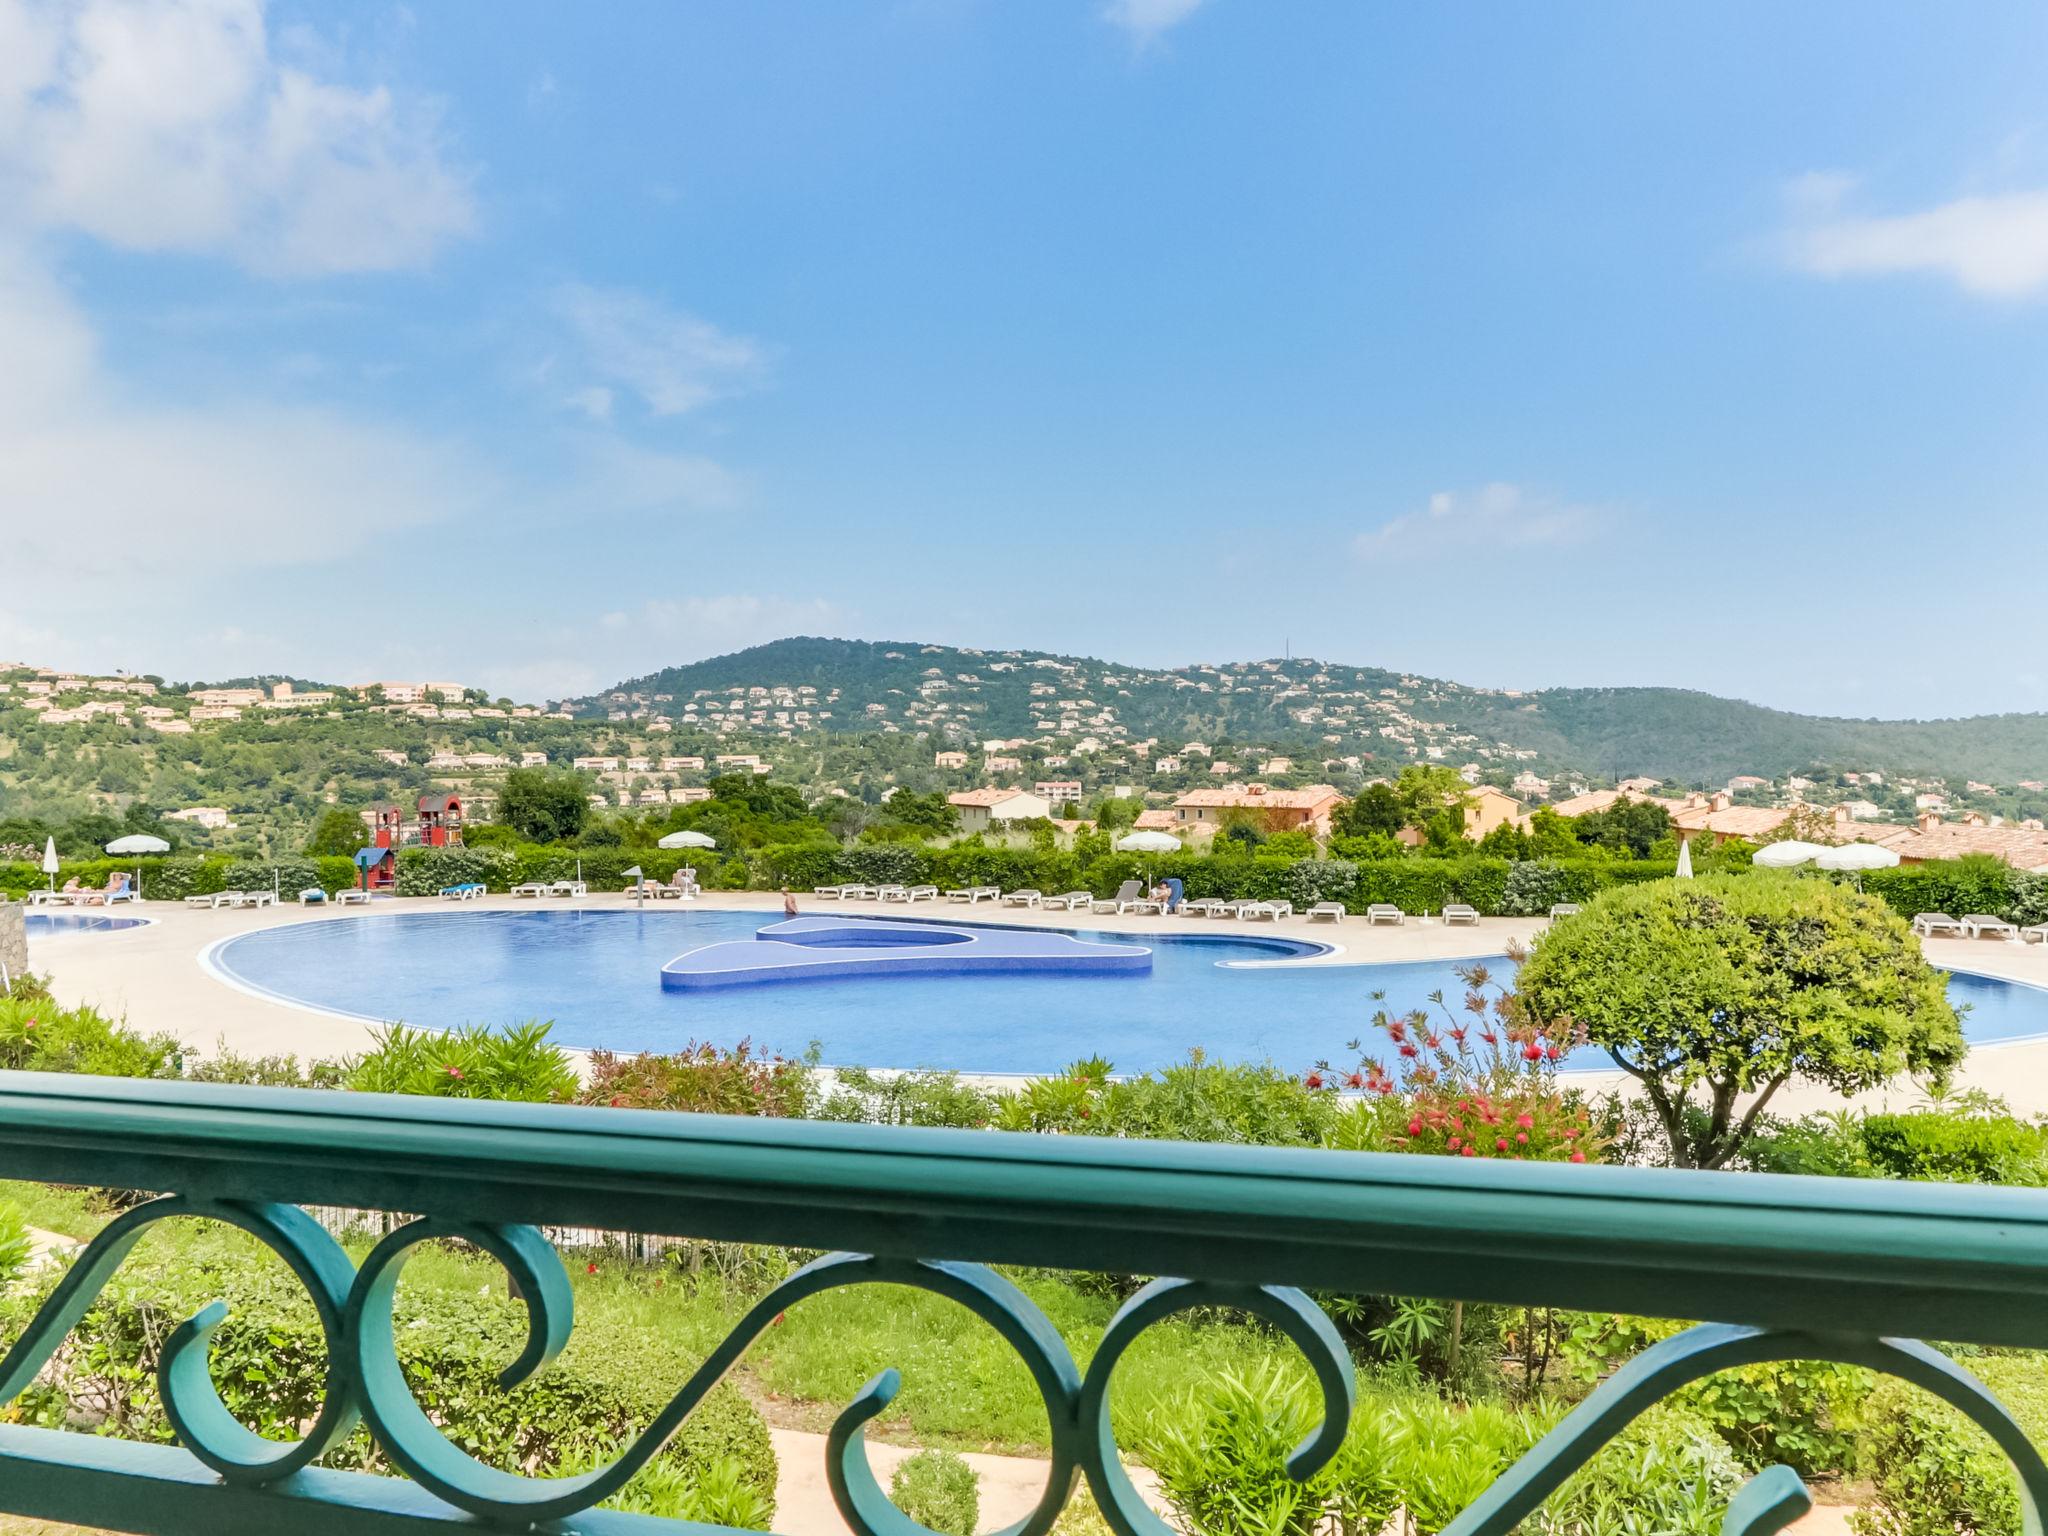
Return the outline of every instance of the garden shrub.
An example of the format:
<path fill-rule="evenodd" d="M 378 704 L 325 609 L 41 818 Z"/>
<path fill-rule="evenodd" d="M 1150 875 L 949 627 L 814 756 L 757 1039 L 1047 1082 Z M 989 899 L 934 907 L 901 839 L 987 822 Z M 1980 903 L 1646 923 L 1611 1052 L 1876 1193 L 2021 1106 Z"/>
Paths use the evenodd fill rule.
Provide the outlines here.
<path fill-rule="evenodd" d="M 31 1252 L 27 1223 L 19 1207 L 5 1201 L 0 1201 L 0 1293 L 7 1291 L 26 1267 Z"/>
<path fill-rule="evenodd" d="M 171 1078 L 179 1076 L 182 1044 L 169 1033 L 147 1036 L 109 1020 L 90 1007 L 61 1008 L 46 997 L 0 997 L 0 1069 L 66 1072 L 118 1077 Z"/>
<path fill-rule="evenodd" d="M 590 1054 L 589 1076 L 578 1098 L 581 1103 L 616 1107 L 796 1118 L 805 1116 L 812 1094 L 809 1064 L 755 1051 L 748 1039 L 729 1049 L 693 1041 L 677 1052 L 623 1056 L 599 1049 Z"/>
<path fill-rule="evenodd" d="M 519 880 L 519 858 L 510 850 L 497 847 L 413 847 L 400 850 L 397 860 L 396 894 L 400 896 L 431 896 L 448 887 L 480 882 L 495 892 L 504 892 Z"/>
<path fill-rule="evenodd" d="M 1304 858 L 1294 862 L 1283 872 L 1282 885 L 1285 899 L 1293 903 L 1297 911 L 1303 911 L 1313 904 L 1331 901 L 1345 902 L 1355 890 L 1358 877 L 1358 865 L 1345 860 Z"/>
<path fill-rule="evenodd" d="M 212 1376 L 229 1411 L 258 1434 L 289 1440 L 319 1411 L 327 1348 L 310 1301 L 296 1279 L 275 1259 L 259 1256 L 251 1239 L 211 1224 L 178 1223 L 152 1238 L 154 1262 L 119 1269 L 60 1350 L 55 1388 L 22 1400 L 44 1422 L 85 1427 L 123 1438 L 165 1442 L 175 1439 L 161 1402 L 157 1366 L 162 1342 L 176 1325 L 225 1293 L 233 1302 L 211 1341 Z M 395 1309 L 400 1362 L 422 1407 L 460 1449 L 501 1470 L 548 1477 L 603 1463 L 651 1422 L 676 1390 L 631 1331 L 579 1328 L 568 1354 L 535 1379 L 507 1392 L 498 1383 L 506 1342 L 525 1337 L 525 1308 L 487 1286 L 481 1294 L 406 1285 L 399 1288 Z M 626 1508 L 684 1487 L 696 1491 L 696 1506 L 749 1510 L 762 1530 L 773 1517 L 777 1465 L 765 1422 L 734 1385 L 715 1387 L 656 1459 L 658 1470 L 631 1486 L 620 1501 Z M 360 1427 L 321 1464 L 391 1474 L 382 1452 Z"/>
<path fill-rule="evenodd" d="M 1851 1473 L 1857 1464 L 1859 1438 L 1874 1409 L 1870 1406 L 1874 1377 L 1867 1369 L 1827 1361 L 1789 1360 L 1723 1370 L 1679 1390 L 1667 1400 L 1713 1430 L 1742 1462 L 1755 1467 L 1780 1462 L 1805 1475 Z M 1564 1356 L 1573 1372 L 1588 1380 L 1599 1378 L 1623 1361 L 1691 1326 L 1682 1322 L 1597 1314 L 1581 1316 L 1570 1332 Z"/>
<path fill-rule="evenodd" d="M 890 1483 L 891 1499 L 906 1516 L 941 1536 L 973 1536 L 979 1520 L 979 1476 L 958 1454 L 942 1449 L 926 1449 L 907 1458 L 897 1466 Z"/>
<path fill-rule="evenodd" d="M 1109 1080 L 1112 1064 L 1099 1059 L 1077 1062 L 1058 1075 L 1029 1081 L 1021 1091 L 1001 1098 L 994 1117 L 998 1129 L 1257 1145 L 1320 1146 L 1340 1109 L 1334 1096 L 1309 1089 L 1299 1078 L 1269 1065 L 1210 1061 L 1199 1049 L 1175 1066 L 1119 1081 Z"/>
<path fill-rule="evenodd" d="M 2041 1186 L 2048 1183 L 2048 1132 L 2005 1115 L 1972 1116 L 1937 1110 L 1868 1115 L 1861 1123 L 1861 1137 L 1868 1160 L 1878 1176 L 1900 1179 Z"/>
<path fill-rule="evenodd" d="M 930 882 L 931 858 L 924 848 L 910 843 L 883 843 L 857 846 L 842 853 L 840 866 L 849 880 L 877 886 L 891 884 L 911 885 Z M 827 880 L 812 882 L 817 885 L 833 883 Z"/>
<path fill-rule="evenodd" d="M 1557 860 L 1516 860 L 1509 865 L 1503 885 L 1500 916 L 1545 916 L 1556 904 L 1585 901 L 1590 898 L 1597 886 L 1590 868 L 1580 864 L 1569 870 Z"/>
<path fill-rule="evenodd" d="M 346 1086 L 356 1091 L 525 1102 L 565 1102 L 576 1096 L 579 1080 L 566 1052 L 548 1040 L 552 1024 L 530 1021 L 501 1029 L 479 1026 L 444 1032 L 417 1030 L 398 1023 L 373 1032 L 376 1047 L 341 1064 Z"/>
<path fill-rule="evenodd" d="M 1888 1378 L 1873 1392 L 1867 1409 L 1862 1465 L 1874 1497 L 1850 1518 L 1858 1536 L 2018 1536 L 2022 1528 L 2018 1485 L 2009 1462 L 1984 1432 L 1925 1392 Z M 1972 1357 L 1961 1361 L 1993 1391 L 2038 1448 L 2048 1444 L 2048 1364 L 2040 1354 Z"/>
<path fill-rule="evenodd" d="M 812 1118 L 829 1121 L 898 1126 L 934 1126 L 958 1128 L 984 1128 L 990 1123 L 1002 1096 L 962 1081 L 957 1072 L 930 1068 L 881 1074 L 862 1067 L 845 1067 L 834 1070 L 830 1090 L 812 1112 Z"/>

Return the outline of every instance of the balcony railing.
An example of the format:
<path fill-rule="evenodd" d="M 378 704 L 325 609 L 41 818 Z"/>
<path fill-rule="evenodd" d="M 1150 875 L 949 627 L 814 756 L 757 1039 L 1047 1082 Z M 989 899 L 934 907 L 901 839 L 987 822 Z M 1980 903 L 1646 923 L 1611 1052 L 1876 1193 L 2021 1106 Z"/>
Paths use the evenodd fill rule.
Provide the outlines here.
<path fill-rule="evenodd" d="M 1974 1377 L 1912 1336 L 2008 1347 L 2048 1345 L 2048 1199 L 2028 1191 L 920 1130 L 0 1073 L 0 1177 L 165 1191 L 114 1220 L 85 1250 L 0 1367 L 0 1406 L 22 1393 L 152 1221 L 206 1215 L 249 1231 L 291 1265 L 318 1309 L 331 1360 L 325 1409 L 302 1441 L 260 1439 L 227 1414 L 207 1374 L 206 1338 L 222 1314 L 210 1307 L 169 1337 L 161 1366 L 163 1397 L 182 1446 L 147 1445 L 22 1426 L 0 1426 L 0 1511 L 133 1532 L 410 1533 L 468 1523 L 612 1534 L 676 1530 L 674 1523 L 593 1508 L 638 1470 L 780 1311 L 805 1295 L 872 1280 L 918 1287 L 957 1300 L 993 1326 L 1029 1367 L 1051 1420 L 1051 1477 L 1043 1500 L 1013 1536 L 1042 1536 L 1083 1477 L 1120 1536 L 1164 1532 L 1121 1468 L 1105 1402 L 1117 1361 L 1143 1329 L 1189 1307 L 1233 1306 L 1265 1318 L 1303 1352 L 1322 1386 L 1327 1417 L 1289 1465 L 1306 1477 L 1340 1444 L 1356 1386 L 1340 1336 L 1298 1287 L 1713 1319 L 1652 1347 L 1605 1382 L 1450 1527 L 1446 1536 L 1501 1536 L 1646 1408 L 1687 1382 L 1725 1367 L 1783 1358 L 1859 1363 L 1925 1387 L 1988 1430 L 2020 1470 L 2028 1532 L 2039 1532 L 2048 1474 L 2021 1429 Z M 573 1329 L 568 1281 L 537 1225 L 555 1223 L 832 1251 L 763 1298 L 615 1465 L 578 1478 L 528 1479 L 481 1465 L 446 1440 L 410 1396 L 393 1347 L 392 1298 L 409 1251 L 432 1238 L 462 1238 L 498 1257 L 525 1298 L 531 1331 L 508 1384 L 544 1369 Z M 1084 1373 L 1048 1320 L 991 1263 L 1163 1275 L 1122 1307 Z M 827 1472 L 842 1512 L 861 1536 L 903 1536 L 918 1529 L 893 1511 L 869 1469 L 861 1432 L 896 1390 L 886 1371 L 841 1416 L 829 1440 Z M 1797 1478 L 1781 1466 L 1756 1477 L 1730 1507 L 1729 1536 L 1765 1536 L 1808 1506 Z M 417 1213 L 357 1265 L 298 1207 L 309 1203 Z M 410 1481 L 312 1466 L 360 1420 Z"/>

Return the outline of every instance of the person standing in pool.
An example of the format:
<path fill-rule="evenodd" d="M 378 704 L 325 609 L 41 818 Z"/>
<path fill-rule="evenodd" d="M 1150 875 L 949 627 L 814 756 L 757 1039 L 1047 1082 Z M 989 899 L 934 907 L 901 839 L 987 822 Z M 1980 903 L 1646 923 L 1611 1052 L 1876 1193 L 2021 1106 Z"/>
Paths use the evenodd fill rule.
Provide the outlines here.
<path fill-rule="evenodd" d="M 794 918 L 800 914 L 796 898 L 791 888 L 785 886 L 781 888 L 784 915 L 786 919 Z"/>

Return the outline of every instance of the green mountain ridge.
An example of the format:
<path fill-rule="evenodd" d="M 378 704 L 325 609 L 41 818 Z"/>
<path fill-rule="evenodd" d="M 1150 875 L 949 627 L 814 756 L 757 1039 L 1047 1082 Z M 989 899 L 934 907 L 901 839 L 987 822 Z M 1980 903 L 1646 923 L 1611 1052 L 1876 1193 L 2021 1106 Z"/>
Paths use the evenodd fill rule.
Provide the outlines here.
<path fill-rule="evenodd" d="M 709 706 L 720 699 L 791 712 L 809 702 L 812 728 L 923 730 L 964 744 L 986 738 L 1095 736 L 1107 744 L 1155 737 L 1162 746 L 1227 741 L 1336 755 L 1370 755 L 1378 765 L 1425 759 L 1523 764 L 1539 772 L 1575 772 L 1607 778 L 1642 774 L 1680 783 L 1718 783 L 1743 772 L 1774 779 L 1813 769 L 1978 779 L 2003 784 L 2048 776 L 2048 713 L 1895 721 L 1802 715 L 1686 689 L 1649 687 L 1569 688 L 1516 692 L 1302 657 L 1159 669 L 1047 652 L 794 637 L 651 673 L 569 706 L 589 716 L 636 709 L 677 718 L 713 719 Z M 807 689 L 815 698 L 775 699 L 774 691 Z"/>

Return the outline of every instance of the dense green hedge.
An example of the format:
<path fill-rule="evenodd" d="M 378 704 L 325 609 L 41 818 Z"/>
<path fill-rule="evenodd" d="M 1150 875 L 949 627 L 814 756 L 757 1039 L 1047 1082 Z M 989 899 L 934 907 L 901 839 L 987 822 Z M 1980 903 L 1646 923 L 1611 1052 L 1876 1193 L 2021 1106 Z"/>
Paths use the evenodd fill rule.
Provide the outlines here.
<path fill-rule="evenodd" d="M 533 846 L 401 850 L 398 894 L 427 897 L 450 885 L 478 880 L 497 893 L 527 881 L 582 877 L 595 889 L 623 889 L 636 865 L 652 880 L 666 880 L 687 865 L 708 889 L 809 889 L 844 882 L 996 886 L 1112 895 L 1125 880 L 1181 879 L 1188 897 L 1288 899 L 1299 909 L 1319 901 L 1343 901 L 1352 912 L 1382 901 L 1412 913 L 1437 912 L 1448 902 L 1466 902 L 1488 915 L 1541 916 L 1559 902 L 1583 902 L 1605 888 L 1671 876 L 1670 861 L 1584 859 L 1515 861 L 1479 856 L 1351 861 L 1185 851 L 1166 855 L 1112 854 L 1084 863 L 1074 851 L 961 844 L 942 848 L 911 844 L 839 846 L 810 842 L 762 847 L 745 856 L 716 850 Z M 2048 878 L 1978 856 L 1865 873 L 1861 885 L 1901 914 L 1986 912 L 2024 923 L 2048 922 Z M 111 873 L 142 869 L 145 898 L 171 900 L 228 889 L 278 887 L 287 898 L 313 884 L 332 893 L 357 882 L 350 859 L 287 857 L 271 862 L 176 854 L 160 858 L 66 861 L 62 877 L 102 887 Z M 0 863 L 0 890 L 18 896 L 47 884 L 33 862 Z"/>
<path fill-rule="evenodd" d="M 800 890 L 848 881 L 939 884 L 943 889 L 981 883 L 1054 892 L 1086 888 L 1099 897 L 1111 896 L 1125 880 L 1181 879 L 1187 898 L 1288 899 L 1300 910 L 1317 901 L 1343 901 L 1352 912 L 1374 903 L 1390 903 L 1412 913 L 1440 911 L 1446 903 L 1465 902 L 1487 914 L 1541 915 L 1556 901 L 1582 901 L 1606 886 L 1670 876 L 1674 868 L 1669 862 L 1595 861 L 1521 863 L 1476 856 L 1457 859 L 1405 858 L 1365 862 L 1216 855 L 1184 851 L 1167 855 L 1111 854 L 1082 867 L 1072 852 L 963 846 L 935 849 L 907 845 L 846 849 L 806 844 L 766 847 L 752 857 L 755 884 L 768 889 L 784 885 Z"/>
<path fill-rule="evenodd" d="M 2020 1536 L 2022 1524 L 2018 1486 L 2010 1463 L 1984 1432 L 1926 1393 L 1891 1379 L 1882 1383 L 1867 1404 L 1863 1464 L 1875 1497 L 1851 1518 L 1857 1536 L 1955 1536 L 1959 1531 L 1991 1536 Z M 2048 1448 L 2048 1364 L 2040 1354 L 1970 1357 L 1960 1362 L 1986 1383 L 2038 1448 Z"/>

